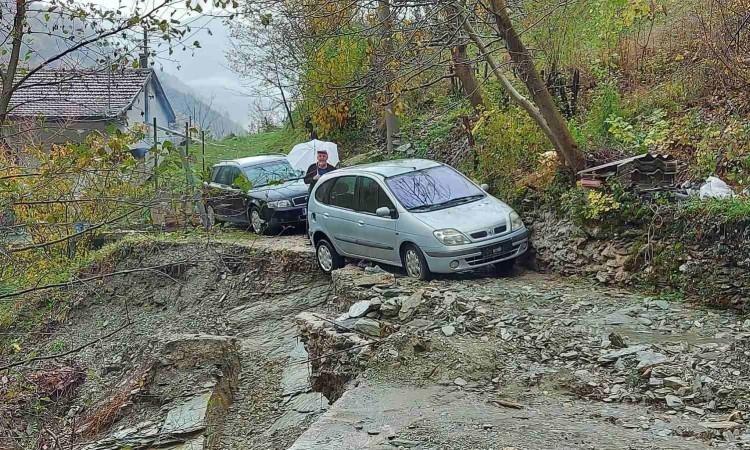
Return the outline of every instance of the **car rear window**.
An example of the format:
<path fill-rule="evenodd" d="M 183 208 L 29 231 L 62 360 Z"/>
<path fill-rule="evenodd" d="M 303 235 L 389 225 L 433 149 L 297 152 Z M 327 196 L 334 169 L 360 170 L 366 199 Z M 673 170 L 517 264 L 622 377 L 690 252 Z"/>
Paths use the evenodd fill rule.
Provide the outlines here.
<path fill-rule="evenodd" d="M 357 177 L 353 176 L 343 176 L 336 179 L 330 194 L 330 205 L 348 209 L 354 209 L 354 195 Z"/>
<path fill-rule="evenodd" d="M 319 202 L 325 204 L 329 204 L 329 194 L 333 186 L 337 179 L 333 179 L 323 183 L 316 189 L 315 194 L 315 199 Z"/>

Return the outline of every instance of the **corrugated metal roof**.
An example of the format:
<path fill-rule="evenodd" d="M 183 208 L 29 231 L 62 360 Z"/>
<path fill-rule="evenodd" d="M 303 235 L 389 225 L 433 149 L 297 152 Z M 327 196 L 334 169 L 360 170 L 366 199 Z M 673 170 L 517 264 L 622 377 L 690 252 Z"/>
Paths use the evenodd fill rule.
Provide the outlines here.
<path fill-rule="evenodd" d="M 151 75 L 151 69 L 128 69 L 127 70 L 111 72 L 107 70 L 99 71 L 40 70 L 27 79 L 14 93 L 11 99 L 9 111 L 11 117 L 39 117 L 69 119 L 111 118 L 121 115 L 130 107 L 138 93 L 144 88 Z M 17 81 L 22 76 L 18 74 Z"/>

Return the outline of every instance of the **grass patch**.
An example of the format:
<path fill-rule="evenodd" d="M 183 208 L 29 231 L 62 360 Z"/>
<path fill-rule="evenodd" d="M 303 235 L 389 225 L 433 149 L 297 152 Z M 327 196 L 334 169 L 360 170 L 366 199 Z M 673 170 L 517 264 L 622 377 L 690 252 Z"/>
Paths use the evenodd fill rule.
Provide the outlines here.
<path fill-rule="evenodd" d="M 220 141 L 207 143 L 205 149 L 206 167 L 212 165 L 219 161 L 272 153 L 288 153 L 294 145 L 310 140 L 307 132 L 303 129 L 293 129 L 285 127 L 269 131 L 238 137 L 230 137 Z M 195 150 L 191 150 L 191 153 L 196 152 L 200 157 L 200 146 Z"/>
<path fill-rule="evenodd" d="M 740 221 L 750 219 L 750 197 L 732 197 L 734 198 L 721 199 L 691 200 L 685 204 L 685 211 L 692 214 L 701 214 L 724 219 L 724 221 L 731 222 Z"/>

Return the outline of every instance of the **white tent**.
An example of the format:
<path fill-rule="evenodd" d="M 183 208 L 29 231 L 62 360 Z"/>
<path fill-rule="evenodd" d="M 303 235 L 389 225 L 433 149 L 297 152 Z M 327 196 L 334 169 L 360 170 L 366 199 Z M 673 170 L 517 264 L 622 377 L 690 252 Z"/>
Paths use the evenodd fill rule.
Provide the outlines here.
<path fill-rule="evenodd" d="M 328 160 L 329 164 L 336 165 L 340 162 L 336 143 L 317 140 L 313 140 L 308 142 L 302 143 L 295 145 L 289 153 L 287 158 L 292 166 L 296 169 L 306 171 L 309 166 L 316 162 L 316 154 L 318 150 L 323 149 L 327 151 L 329 158 Z"/>

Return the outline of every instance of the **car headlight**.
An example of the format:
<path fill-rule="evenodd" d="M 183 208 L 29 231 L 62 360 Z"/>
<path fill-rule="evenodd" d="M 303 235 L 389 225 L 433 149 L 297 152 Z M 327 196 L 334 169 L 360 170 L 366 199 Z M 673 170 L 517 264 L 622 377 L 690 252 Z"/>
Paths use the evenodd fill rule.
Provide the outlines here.
<path fill-rule="evenodd" d="M 434 236 L 442 243 L 449 246 L 456 245 L 467 244 L 471 242 L 465 235 L 457 230 L 453 229 L 443 229 L 434 231 Z"/>
<path fill-rule="evenodd" d="M 267 203 L 268 208 L 274 209 L 291 207 L 292 205 L 290 201 L 288 200 L 279 200 L 277 201 L 272 201 Z"/>
<path fill-rule="evenodd" d="M 510 218 L 511 230 L 515 230 L 523 228 L 525 226 L 519 214 L 514 211 L 511 211 L 510 216 Z"/>

